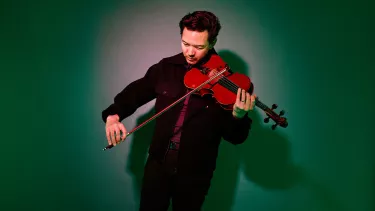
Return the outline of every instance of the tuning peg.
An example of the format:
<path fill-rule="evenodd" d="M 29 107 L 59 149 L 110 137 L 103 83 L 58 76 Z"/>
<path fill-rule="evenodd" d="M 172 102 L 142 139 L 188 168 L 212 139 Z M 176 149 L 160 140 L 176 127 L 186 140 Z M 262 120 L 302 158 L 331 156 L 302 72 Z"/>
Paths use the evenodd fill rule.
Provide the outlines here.
<path fill-rule="evenodd" d="M 279 116 L 283 116 L 285 113 L 285 111 L 283 109 L 281 112 L 280 110 Z"/>
<path fill-rule="evenodd" d="M 269 122 L 270 117 L 268 117 L 264 119 L 264 122 L 267 123 Z"/>
<path fill-rule="evenodd" d="M 271 111 L 272 110 L 273 110 L 277 108 L 279 106 L 277 104 L 273 104 L 272 107 Z"/>
<path fill-rule="evenodd" d="M 272 124 L 272 130 L 275 130 L 278 124 L 274 124 L 273 126 Z"/>

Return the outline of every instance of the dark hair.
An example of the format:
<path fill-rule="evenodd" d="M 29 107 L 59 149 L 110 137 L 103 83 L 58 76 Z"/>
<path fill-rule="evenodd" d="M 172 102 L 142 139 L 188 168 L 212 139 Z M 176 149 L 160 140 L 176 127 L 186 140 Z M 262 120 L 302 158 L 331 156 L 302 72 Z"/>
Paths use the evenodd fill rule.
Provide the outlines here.
<path fill-rule="evenodd" d="M 208 40 L 210 44 L 216 39 L 218 35 L 221 28 L 221 26 L 219 20 L 213 13 L 206 11 L 196 11 L 192 13 L 189 13 L 183 17 L 179 23 L 180 31 L 181 36 L 185 27 L 190 30 L 202 32 L 206 30 L 208 31 Z"/>

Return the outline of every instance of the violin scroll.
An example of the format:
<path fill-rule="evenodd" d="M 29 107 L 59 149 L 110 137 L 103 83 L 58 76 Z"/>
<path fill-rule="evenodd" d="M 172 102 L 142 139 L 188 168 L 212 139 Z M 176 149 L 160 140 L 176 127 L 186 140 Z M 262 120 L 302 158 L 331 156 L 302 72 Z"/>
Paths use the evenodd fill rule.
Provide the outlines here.
<path fill-rule="evenodd" d="M 280 127 L 286 128 L 288 125 L 287 119 L 284 116 L 285 112 L 286 111 L 282 110 L 278 113 L 280 114 L 276 114 L 274 110 L 279 106 L 277 104 L 273 104 L 271 108 L 268 107 L 260 101 L 258 97 L 256 99 L 256 106 L 257 106 L 263 110 L 266 113 L 267 117 L 263 119 L 265 123 L 268 123 L 271 118 L 273 120 L 275 124 L 274 124 L 271 126 L 272 130 L 275 130 L 277 126 L 282 126 Z"/>

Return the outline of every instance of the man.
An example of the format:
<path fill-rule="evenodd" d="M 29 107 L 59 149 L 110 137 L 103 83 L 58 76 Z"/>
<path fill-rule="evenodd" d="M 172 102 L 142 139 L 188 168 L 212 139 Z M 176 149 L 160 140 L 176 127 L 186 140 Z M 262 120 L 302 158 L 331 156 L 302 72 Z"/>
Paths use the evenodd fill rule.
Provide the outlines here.
<path fill-rule="evenodd" d="M 210 96 L 189 95 L 186 99 L 158 117 L 156 121 L 154 134 L 149 150 L 149 155 L 145 166 L 140 201 L 140 211 L 165 211 L 169 208 L 171 198 L 173 210 L 187 210 L 191 211 L 200 210 L 210 186 L 210 182 L 216 166 L 216 159 L 221 138 L 234 144 L 239 144 L 245 141 L 251 127 L 251 119 L 247 116 L 247 112 L 253 109 L 256 96 L 245 92 L 245 90 L 238 89 L 236 102 L 232 111 L 225 110 Z M 156 98 L 155 111 L 158 112 L 174 102 L 188 91 L 183 82 L 185 73 L 192 67 L 199 68 L 208 61 L 211 55 L 216 54 L 214 48 L 221 25 L 217 17 L 209 11 L 196 11 L 183 17 L 179 23 L 180 29 L 182 53 L 163 59 L 149 68 L 145 76 L 131 83 L 120 92 L 114 99 L 114 103 L 102 112 L 102 117 L 106 124 L 106 134 L 109 144 L 115 145 L 125 139 L 127 131 L 121 121 L 135 112 L 139 107 Z"/>

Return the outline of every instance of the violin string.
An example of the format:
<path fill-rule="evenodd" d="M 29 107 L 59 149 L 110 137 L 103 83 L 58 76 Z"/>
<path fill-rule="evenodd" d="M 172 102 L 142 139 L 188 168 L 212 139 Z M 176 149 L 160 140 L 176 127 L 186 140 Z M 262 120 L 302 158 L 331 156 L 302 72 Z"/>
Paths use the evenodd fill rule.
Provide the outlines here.
<path fill-rule="evenodd" d="M 234 93 L 236 94 L 239 87 L 234 83 L 226 77 L 222 75 L 217 78 L 219 78 L 218 80 L 219 84 L 223 85 L 228 89 Z"/>
<path fill-rule="evenodd" d="M 234 93 L 237 93 L 237 89 L 238 89 L 237 85 L 234 84 L 229 82 L 228 79 L 227 81 L 225 76 L 219 76 L 218 83 L 228 89 Z"/>
<path fill-rule="evenodd" d="M 234 86 L 226 81 L 225 78 L 222 78 L 219 82 L 220 84 L 224 86 L 224 87 L 228 89 L 235 94 L 237 93 L 238 87 L 236 86 Z"/>
<path fill-rule="evenodd" d="M 237 93 L 238 86 L 224 76 L 223 76 L 218 80 L 221 80 L 223 83 L 220 84 L 223 85 L 227 88 L 234 93 Z M 267 109 L 267 106 L 266 106 L 258 100 L 255 102 L 257 106 L 258 106 L 264 110 Z"/>
<path fill-rule="evenodd" d="M 219 76 L 218 82 L 226 88 L 233 92 L 233 93 L 237 93 L 238 87 L 238 86 L 229 80 L 224 76 Z"/>
<path fill-rule="evenodd" d="M 225 86 L 226 88 L 235 93 L 237 92 L 236 90 L 238 89 L 237 85 L 235 85 L 232 81 L 232 84 L 230 84 L 229 85 L 228 80 L 222 80 L 227 78 L 226 77 L 222 75 L 218 75 L 220 74 L 218 73 L 212 77 L 217 77 L 218 79 L 218 83 Z M 216 69 L 212 70 L 215 71 L 216 71 Z"/>
<path fill-rule="evenodd" d="M 237 91 L 239 87 L 231 81 L 226 78 L 225 76 L 221 75 L 217 77 L 219 78 L 218 80 L 219 84 L 223 85 L 228 89 L 234 93 L 237 93 Z M 216 71 L 216 69 L 212 70 L 215 71 Z"/>
<path fill-rule="evenodd" d="M 225 77 L 223 77 L 222 80 L 225 84 L 233 89 L 233 92 L 234 90 L 236 94 L 239 87 L 231 81 L 229 80 Z"/>
<path fill-rule="evenodd" d="M 237 93 L 237 91 L 239 87 L 231 81 L 226 78 L 225 76 L 221 76 L 219 80 L 219 84 L 221 81 L 221 84 L 225 86 L 227 88 L 234 93 Z"/>
<path fill-rule="evenodd" d="M 239 87 L 234 83 L 226 77 L 222 75 L 220 75 L 218 80 L 219 84 L 223 85 L 223 86 L 231 91 L 236 94 Z M 267 106 L 263 104 L 263 103 L 258 100 L 256 101 L 256 105 L 257 105 L 264 109 L 267 109 Z"/>

